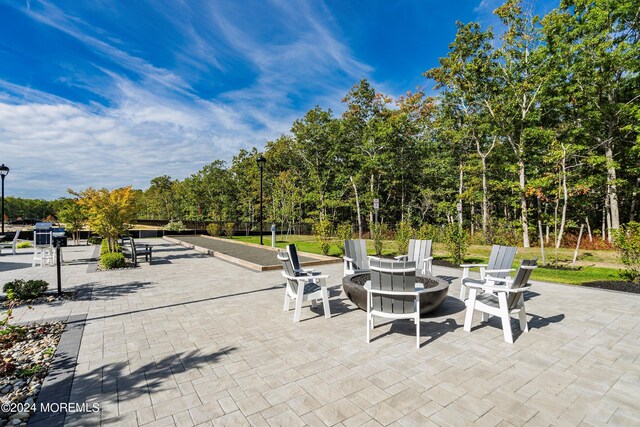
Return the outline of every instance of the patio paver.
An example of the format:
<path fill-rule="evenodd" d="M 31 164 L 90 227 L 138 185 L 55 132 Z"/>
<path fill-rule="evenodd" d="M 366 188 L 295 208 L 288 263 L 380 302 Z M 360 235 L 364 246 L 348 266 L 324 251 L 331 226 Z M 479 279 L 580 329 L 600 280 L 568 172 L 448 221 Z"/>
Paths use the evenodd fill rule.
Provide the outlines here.
<path fill-rule="evenodd" d="M 638 424 L 640 417 L 640 296 L 553 284 L 536 283 L 527 304 L 530 333 L 521 334 L 515 327 L 515 344 L 505 344 L 498 319 L 480 327 L 479 315 L 470 334 L 463 331 L 464 309 L 454 296 L 459 294 L 459 280 L 454 280 L 443 309 L 422 320 L 422 348 L 414 349 L 414 327 L 408 322 L 376 327 L 371 344 L 365 344 L 366 316 L 338 292 L 342 274 L 342 264 L 325 265 L 318 269 L 330 274 L 332 319 L 324 319 L 322 309 L 303 308 L 301 322 L 293 324 L 293 312 L 282 313 L 283 281 L 279 271 L 254 272 L 164 241 L 153 239 L 155 264 L 142 263 L 140 268 L 105 272 L 89 272 L 86 264 L 63 265 L 63 288 L 87 286 L 93 290 L 91 299 L 15 309 L 15 321 L 34 321 L 86 313 L 87 317 L 71 393 L 72 402 L 99 402 L 103 409 L 97 414 L 67 414 L 66 425 L 110 424 L 117 425 L 361 425 L 439 425 L 511 423 L 515 425 Z M 44 278 L 55 288 L 55 268 L 31 268 L 29 250 L 20 250 L 18 255 L 0 257 L 0 284 L 16 278 Z M 65 247 L 65 260 L 89 258 L 93 249 L 89 247 Z M 435 275 L 460 276 L 460 271 L 434 267 Z"/>

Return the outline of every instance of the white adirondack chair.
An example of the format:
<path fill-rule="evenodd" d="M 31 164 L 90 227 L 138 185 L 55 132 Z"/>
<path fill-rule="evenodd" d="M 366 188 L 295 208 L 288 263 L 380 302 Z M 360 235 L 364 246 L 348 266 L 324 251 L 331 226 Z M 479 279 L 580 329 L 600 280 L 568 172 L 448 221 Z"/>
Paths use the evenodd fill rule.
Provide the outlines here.
<path fill-rule="evenodd" d="M 301 276 L 306 275 L 316 275 L 320 274 L 314 269 L 305 269 L 301 267 L 299 259 L 297 252 L 296 244 L 290 244 L 286 246 L 287 255 L 288 254 L 290 259 L 296 276 L 301 275 Z"/>
<path fill-rule="evenodd" d="M 492 279 L 501 279 L 496 282 L 489 280 L 488 285 L 499 283 L 504 279 L 509 277 L 509 273 L 515 271 L 511 268 L 516 252 L 516 247 L 511 246 L 493 245 L 488 264 L 464 264 L 460 265 L 463 269 L 460 294 L 460 298 L 463 302 L 466 297 L 466 292 L 467 288 L 464 284 L 465 279 L 469 277 L 470 268 L 480 268 L 480 279 L 484 281 L 487 275 L 490 275 Z"/>
<path fill-rule="evenodd" d="M 399 261 L 412 261 L 416 262 L 416 270 L 423 275 L 429 274 L 432 275 L 432 265 L 433 257 L 431 256 L 432 248 L 432 240 L 425 240 L 409 239 L 408 254 L 396 257 Z"/>
<path fill-rule="evenodd" d="M 312 306 L 315 307 L 318 299 L 322 299 L 324 313 L 326 318 L 331 317 L 326 280 L 329 276 L 327 275 L 296 275 L 292 264 L 288 254 L 284 252 L 279 252 L 277 256 L 283 266 L 282 276 L 286 279 L 284 303 L 284 311 L 289 311 L 291 299 L 295 301 L 294 322 L 299 322 L 301 314 L 302 303 L 306 301 L 311 301 Z"/>
<path fill-rule="evenodd" d="M 345 240 L 345 256 L 343 257 L 344 263 L 344 276 L 361 272 L 367 272 L 370 270 L 369 263 L 369 259 L 367 255 L 366 244 L 365 240 L 361 239 L 357 239 L 355 240 Z"/>
<path fill-rule="evenodd" d="M 17 254 L 16 249 L 20 232 L 20 230 L 17 230 L 12 241 L 10 242 L 1 242 L 0 245 L 0 253 L 1 255 L 2 249 L 8 248 L 6 249 L 12 249 L 12 253 L 13 255 Z"/>
<path fill-rule="evenodd" d="M 482 322 L 488 321 L 490 315 L 499 316 L 501 319 L 504 338 L 507 343 L 513 343 L 513 335 L 511 327 L 511 314 L 517 314 L 522 332 L 528 332 L 528 325 L 526 319 L 526 313 L 524 297 L 524 292 L 530 289 L 528 282 L 531 273 L 537 266 L 537 259 L 533 260 L 523 260 L 513 280 L 509 278 L 497 278 L 488 276 L 483 280 L 468 278 L 464 279 L 465 285 L 469 287 L 470 293 L 466 309 L 464 330 L 470 333 L 474 311 L 482 311 Z M 490 285 L 486 283 L 499 281 L 505 285 Z"/>
<path fill-rule="evenodd" d="M 370 343 L 370 331 L 375 327 L 374 318 L 379 317 L 392 320 L 401 319 L 412 319 L 416 326 L 416 347 L 420 348 L 420 295 L 429 290 L 422 288 L 416 288 L 415 283 L 416 265 L 414 261 L 402 261 L 382 260 L 371 256 L 370 260 L 371 274 L 371 280 L 364 285 L 367 292 L 367 325 L 366 342 Z"/>

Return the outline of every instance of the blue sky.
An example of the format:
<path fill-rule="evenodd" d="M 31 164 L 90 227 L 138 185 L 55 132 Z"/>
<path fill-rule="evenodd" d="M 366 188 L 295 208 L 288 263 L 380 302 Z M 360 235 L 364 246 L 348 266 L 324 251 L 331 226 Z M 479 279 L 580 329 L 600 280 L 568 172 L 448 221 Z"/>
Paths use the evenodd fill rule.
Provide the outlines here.
<path fill-rule="evenodd" d="M 289 131 L 292 121 L 316 105 L 342 112 L 341 99 L 353 84 L 366 77 L 378 90 L 394 97 L 423 86 L 429 92 L 433 85 L 420 75 L 435 65 L 455 36 L 455 20 L 497 24 L 492 12 L 501 0 L 408 1 L 282 0 L 175 1 L 135 0 L 50 1 L 0 0 L 0 162 L 12 168 L 6 184 L 6 195 L 52 199 L 66 195 L 66 188 L 81 190 L 90 186 L 113 188 L 131 184 L 137 188 L 148 188 L 150 178 L 165 174 L 181 180 L 217 158 L 229 161 L 240 148 L 262 147 L 269 140 Z M 537 1 L 537 12 L 547 11 L 559 2 Z"/>

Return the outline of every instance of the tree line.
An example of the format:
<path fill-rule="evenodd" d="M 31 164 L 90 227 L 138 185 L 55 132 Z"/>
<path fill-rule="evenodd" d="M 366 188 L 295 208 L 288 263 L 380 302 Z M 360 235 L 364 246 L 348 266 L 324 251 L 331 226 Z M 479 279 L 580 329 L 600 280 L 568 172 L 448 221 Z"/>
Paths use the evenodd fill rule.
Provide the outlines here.
<path fill-rule="evenodd" d="M 423 88 L 395 98 L 379 92 L 366 80 L 361 80 L 343 97 L 344 112 L 340 114 L 317 106 L 293 123 L 289 132 L 266 144 L 264 152 L 240 150 L 229 165 L 218 159 L 182 181 L 165 176 L 153 178 L 147 191 L 137 191 L 137 217 L 149 219 L 233 222 L 255 229 L 259 220 L 260 173 L 255 160 L 262 154 L 266 159 L 263 181 L 264 223 L 274 223 L 288 232 L 297 232 L 321 221 L 350 226 L 360 236 L 371 228 L 375 220 L 374 199 L 379 199 L 378 221 L 385 224 L 457 224 L 490 243 L 497 233 L 517 233 L 520 243 L 527 248 L 537 239 L 554 239 L 559 246 L 567 229 L 582 223 L 609 240 L 622 223 L 637 220 L 640 179 L 640 51 L 638 43 L 640 12 L 637 0 L 564 0 L 544 17 L 534 16 L 520 0 L 509 0 L 494 11 L 502 25 L 500 35 L 476 22 L 460 23 L 447 55 L 439 60 L 439 65 L 424 72 L 425 84 L 438 90 L 435 96 L 428 96 Z"/>

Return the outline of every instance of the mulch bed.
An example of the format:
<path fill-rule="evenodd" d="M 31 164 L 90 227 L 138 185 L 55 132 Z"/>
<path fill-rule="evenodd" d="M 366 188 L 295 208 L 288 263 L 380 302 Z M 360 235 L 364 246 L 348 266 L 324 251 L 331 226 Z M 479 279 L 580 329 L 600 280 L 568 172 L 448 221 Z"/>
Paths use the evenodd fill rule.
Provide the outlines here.
<path fill-rule="evenodd" d="M 437 286 L 440 284 L 437 281 L 426 277 L 416 276 L 416 282 L 423 284 L 425 289 L 432 288 Z M 370 273 L 363 273 L 355 276 L 350 280 L 357 285 L 363 286 L 371 278 Z"/>
<path fill-rule="evenodd" d="M 65 325 L 61 322 L 47 323 L 33 324 L 25 326 L 4 325 L 0 327 L 0 401 L 4 404 L 10 404 L 10 411 L 0 410 L 0 425 L 8 424 L 13 425 L 26 425 L 45 378 L 47 374 Z"/>
<path fill-rule="evenodd" d="M 622 281 L 594 281 L 581 284 L 580 286 L 611 290 L 632 293 L 636 293 L 640 294 L 640 285 L 632 282 Z"/>

